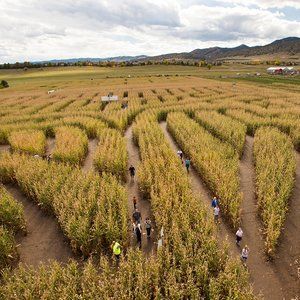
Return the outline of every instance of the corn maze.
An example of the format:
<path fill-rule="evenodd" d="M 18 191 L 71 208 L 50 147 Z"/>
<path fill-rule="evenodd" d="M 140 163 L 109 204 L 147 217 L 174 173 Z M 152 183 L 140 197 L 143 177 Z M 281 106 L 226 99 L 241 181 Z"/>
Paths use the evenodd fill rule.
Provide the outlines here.
<path fill-rule="evenodd" d="M 299 260 L 300 246 L 299 232 L 300 228 L 299 192 L 300 108 L 299 93 L 244 84 L 233 87 L 231 83 L 186 76 L 148 79 L 148 77 L 107 79 L 98 85 L 76 87 L 68 86 L 48 96 L 43 89 L 7 90 L 0 93 L 0 237 L 1 299 L 99 299 L 139 299 L 257 299 L 261 292 L 266 299 L 282 299 L 283 295 L 291 297 L 300 296 Z M 18 251 L 22 246 L 22 235 L 30 236 L 25 224 L 31 220 L 24 212 L 22 204 L 8 191 L 8 187 L 20 191 L 27 202 L 33 203 L 46 215 L 52 216 L 74 255 L 66 265 L 58 260 L 45 264 L 42 260 L 38 267 L 27 265 Z M 128 188 L 136 184 L 142 199 L 137 206 L 149 202 L 155 233 L 148 241 L 144 235 L 141 243 L 149 243 L 152 253 L 145 255 L 132 241 L 131 217 L 132 213 Z M 160 126 L 160 122 L 166 122 L 168 131 L 174 143 L 190 161 L 199 181 L 206 186 L 210 196 L 216 196 L 220 201 L 221 225 L 214 224 L 213 210 L 191 186 L 191 174 L 187 173 L 181 160 L 172 148 Z M 241 179 L 248 136 L 254 137 L 253 147 L 249 148 L 253 156 L 252 166 L 254 177 L 249 179 L 254 185 L 252 204 L 256 211 L 247 211 Z M 132 153 L 127 152 L 125 134 L 130 128 L 137 154 L 135 158 L 137 174 L 134 182 L 130 183 L 128 159 Z M 248 244 L 250 255 L 246 269 L 240 261 L 240 248 L 235 245 L 235 233 L 239 226 L 244 230 L 243 245 Z M 121 261 L 116 266 L 111 247 L 114 240 L 122 245 Z M 102 104 L 99 96 L 112 92 L 122 98 L 117 102 Z M 246 240 L 253 228 L 243 217 L 248 214 L 259 230 L 253 235 L 255 240 Z M 83 171 L 88 153 L 92 158 L 92 168 Z M 161 228 L 164 232 L 162 246 L 157 246 Z M 97 146 L 93 151 L 87 146 L 93 138 Z M 272 269 L 267 277 L 263 276 L 271 265 Z M 50 139 L 54 144 L 53 149 L 48 148 Z M 220 234 L 220 227 L 226 234 Z"/>

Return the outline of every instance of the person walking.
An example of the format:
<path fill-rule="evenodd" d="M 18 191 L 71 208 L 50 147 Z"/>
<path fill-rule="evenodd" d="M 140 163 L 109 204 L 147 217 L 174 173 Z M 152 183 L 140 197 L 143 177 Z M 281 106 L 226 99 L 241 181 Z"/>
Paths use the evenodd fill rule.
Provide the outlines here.
<path fill-rule="evenodd" d="M 152 226 L 151 224 L 151 220 L 147 217 L 145 222 L 145 226 L 147 234 L 147 238 L 150 238 L 151 230 Z"/>
<path fill-rule="evenodd" d="M 242 249 L 241 258 L 244 264 L 245 266 L 246 264 L 246 262 L 248 258 L 249 254 L 249 249 L 247 245 L 244 245 L 246 246 Z"/>
<path fill-rule="evenodd" d="M 134 229 L 135 227 L 135 232 L 137 240 L 137 243 L 140 249 L 141 249 L 142 237 L 142 230 L 141 225 L 140 223 L 136 223 Z"/>
<path fill-rule="evenodd" d="M 190 163 L 191 163 L 189 158 L 188 157 L 185 161 L 185 166 L 187 170 L 188 174 L 189 173 Z"/>
<path fill-rule="evenodd" d="M 219 206 L 219 201 L 215 195 L 212 200 L 211 206 L 214 208 L 217 206 Z"/>
<path fill-rule="evenodd" d="M 135 196 L 133 197 L 133 201 L 134 209 L 138 208 L 137 207 L 137 200 Z"/>
<path fill-rule="evenodd" d="M 162 227 L 159 233 L 159 238 L 157 244 L 157 250 L 161 249 L 163 245 L 164 237 L 164 228 Z"/>
<path fill-rule="evenodd" d="M 130 177 L 131 175 L 131 180 L 133 180 L 134 182 L 135 170 L 135 169 L 133 165 L 131 165 L 129 169 Z"/>
<path fill-rule="evenodd" d="M 181 160 L 182 162 L 183 158 L 183 153 L 180 149 L 179 151 L 178 149 L 177 154 Z"/>
<path fill-rule="evenodd" d="M 52 158 L 52 154 L 48 154 L 46 157 L 47 162 L 49 163 L 50 162 Z"/>
<path fill-rule="evenodd" d="M 215 206 L 213 210 L 214 212 L 214 220 L 217 225 L 219 222 L 219 217 L 220 209 L 218 205 L 216 207 Z"/>
<path fill-rule="evenodd" d="M 243 233 L 242 228 L 241 230 L 240 226 L 236 233 L 236 244 L 239 246 L 242 239 Z"/>
<path fill-rule="evenodd" d="M 141 219 L 142 219 L 141 214 L 138 210 L 137 207 L 134 211 L 132 217 L 133 215 L 133 218 L 134 222 L 135 222 L 139 224 L 141 223 Z"/>
<path fill-rule="evenodd" d="M 117 265 L 119 264 L 120 257 L 121 253 L 121 246 L 117 241 L 113 241 L 112 246 L 113 254 L 114 254 Z"/>

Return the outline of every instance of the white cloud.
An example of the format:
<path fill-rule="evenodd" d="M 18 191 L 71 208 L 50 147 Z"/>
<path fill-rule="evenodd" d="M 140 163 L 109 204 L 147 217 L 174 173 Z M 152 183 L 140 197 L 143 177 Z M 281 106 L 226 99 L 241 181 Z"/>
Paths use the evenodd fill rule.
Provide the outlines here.
<path fill-rule="evenodd" d="M 241 0 L 217 0 L 217 1 L 229 3 L 234 4 L 238 4 L 242 5 L 247 6 L 257 5 L 258 7 L 265 8 L 282 8 L 287 7 L 300 8 L 300 1 L 298 0 L 253 0 L 249 1 Z"/>
<path fill-rule="evenodd" d="M 279 37 L 285 37 L 289 35 L 300 35 L 300 22 L 287 20 L 283 18 L 284 14 L 277 12 L 273 13 L 267 10 L 238 6 L 232 7 L 210 7 L 202 5 L 194 5 L 186 9 L 182 10 L 181 15 L 184 26 L 174 31 L 174 33 L 185 39 L 190 39 L 206 41 L 244 41 L 249 43 L 251 40 L 256 42 L 273 40 Z"/>
<path fill-rule="evenodd" d="M 235 0 L 211 0 L 207 1 L 187 0 L 167 0 L 163 2 L 159 0 L 149 0 L 145 1 L 135 0 L 45 0 L 0 0 L 0 62 L 10 61 L 39 60 L 58 58 L 83 57 L 101 57 L 123 55 L 136 55 L 141 54 L 154 55 L 163 53 L 189 51 L 194 49 L 218 45 L 231 47 L 244 43 L 252 45 L 257 44 L 264 44 L 279 38 L 290 36 L 300 36 L 300 22 L 288 20 L 278 1 L 272 0 L 261 1 L 257 0 L 252 1 L 258 6 L 249 6 L 249 1 Z M 281 0 L 281 4 L 298 6 L 298 1 L 289 0 Z M 266 7 L 274 7 L 278 7 L 277 12 Z"/>

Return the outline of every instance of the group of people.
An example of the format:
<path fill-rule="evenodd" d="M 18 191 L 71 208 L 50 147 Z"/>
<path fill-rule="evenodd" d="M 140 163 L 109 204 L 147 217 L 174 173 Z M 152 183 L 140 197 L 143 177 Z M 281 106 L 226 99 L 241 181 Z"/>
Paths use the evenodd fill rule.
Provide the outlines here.
<path fill-rule="evenodd" d="M 142 241 L 142 225 L 141 227 L 142 218 L 141 214 L 137 207 L 137 199 L 134 195 L 133 199 L 133 203 L 134 211 L 132 215 L 133 223 L 133 233 L 135 234 L 139 248 L 141 249 Z M 219 207 L 220 201 L 215 195 L 212 200 L 211 205 L 213 209 L 214 219 L 215 223 L 219 224 L 220 206 Z M 113 252 L 116 258 L 118 263 L 121 252 L 121 246 L 118 242 L 114 241 L 112 245 Z M 241 258 L 245 266 L 249 255 L 249 249 L 246 244 L 241 251 Z M 145 222 L 145 226 L 147 237 L 150 238 L 152 226 L 150 218 L 146 218 Z M 236 233 L 236 245 L 239 247 L 243 237 L 243 231 L 240 226 Z M 135 169 L 132 164 L 129 169 L 130 176 L 132 181 L 134 181 Z M 189 172 L 191 161 L 187 158 L 185 161 L 185 166 L 188 172 Z M 178 150 L 177 153 L 183 164 L 184 161 L 183 158 L 183 152 L 180 150 Z"/>
<path fill-rule="evenodd" d="M 136 207 L 135 209 L 132 216 L 133 220 L 133 233 L 135 234 L 137 241 L 138 246 L 141 250 L 142 242 L 142 228 L 141 223 L 142 219 L 141 214 Z M 117 265 L 119 264 L 119 261 L 121 253 L 121 246 L 119 242 L 115 241 L 114 240 L 111 246 L 114 256 L 115 256 Z M 151 220 L 147 217 L 145 221 L 145 226 L 147 237 L 147 239 L 149 239 L 151 234 L 152 225 L 151 224 Z"/>
<path fill-rule="evenodd" d="M 177 153 L 177 154 L 180 159 L 183 164 L 184 162 L 187 171 L 189 174 L 189 170 L 190 168 L 191 162 L 189 158 L 186 158 L 184 161 L 183 157 L 183 153 L 182 150 L 178 150 Z"/>
<path fill-rule="evenodd" d="M 133 203 L 134 211 L 132 215 L 133 223 L 133 233 L 136 235 L 137 243 L 139 246 L 139 248 L 141 248 L 142 238 L 142 228 L 141 224 L 142 218 L 141 214 L 137 207 L 137 199 L 135 195 L 133 198 Z M 152 224 L 151 226 L 151 221 L 149 217 L 148 216 L 145 220 L 145 227 L 148 240 L 149 239 L 151 234 Z M 132 164 L 129 168 L 129 173 L 132 181 L 134 181 L 135 174 L 136 172 L 135 168 Z"/>
<path fill-rule="evenodd" d="M 218 201 L 217 197 L 213 197 L 211 205 L 213 209 L 214 219 L 215 223 L 218 224 L 219 224 L 220 221 L 219 220 L 220 209 L 219 204 L 219 199 Z"/>
<path fill-rule="evenodd" d="M 246 245 L 242 248 L 241 257 L 241 258 L 245 266 L 249 255 L 249 249 L 247 245 Z M 239 227 L 236 233 L 236 242 L 237 246 L 240 246 L 240 242 L 242 241 L 243 233 L 242 229 L 240 228 L 242 227 Z"/>
<path fill-rule="evenodd" d="M 141 214 L 137 208 L 136 205 L 136 197 L 133 198 L 135 208 L 133 214 L 132 213 L 133 225 L 133 233 L 135 234 L 139 248 L 141 249 L 142 243 L 142 228 L 141 224 L 142 222 L 142 218 Z M 145 226 L 147 237 L 147 239 L 150 239 L 152 226 L 151 221 L 149 217 L 148 216 L 145 220 Z"/>

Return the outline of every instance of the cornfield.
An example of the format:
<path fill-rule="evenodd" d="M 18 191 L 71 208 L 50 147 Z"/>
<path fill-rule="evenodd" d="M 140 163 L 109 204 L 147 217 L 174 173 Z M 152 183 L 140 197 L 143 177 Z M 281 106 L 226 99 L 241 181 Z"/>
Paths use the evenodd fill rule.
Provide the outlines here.
<path fill-rule="evenodd" d="M 265 237 L 265 247 L 266 253 L 270 256 L 274 256 L 276 247 L 285 219 L 286 213 L 288 209 L 288 200 L 291 194 L 294 184 L 294 180 L 296 165 L 295 156 L 291 140 L 285 135 L 274 128 L 264 127 L 256 131 L 254 142 L 254 151 L 256 175 L 256 186 L 258 202 L 261 217 L 264 223 Z"/>
<path fill-rule="evenodd" d="M 69 239 L 72 247 L 74 251 L 87 255 L 93 252 L 98 252 L 102 249 L 107 250 L 113 239 L 117 238 L 126 244 L 127 240 L 127 199 L 124 187 L 119 184 L 115 178 L 108 175 L 101 177 L 92 172 L 85 174 L 79 169 L 66 165 L 58 164 L 54 162 L 50 164 L 44 161 L 17 155 L 8 155 L 0 161 L 0 172 L 2 181 L 11 182 L 16 181 L 22 190 L 29 198 L 38 203 L 41 208 L 55 214 L 63 231 Z"/>
<path fill-rule="evenodd" d="M 22 206 L 1 185 L 0 190 L 0 265 L 1 271 L 0 298 L 7 299 L 162 299 L 255 299 L 249 279 L 249 272 L 255 285 L 261 278 L 269 288 L 268 277 L 254 277 L 252 262 L 259 258 L 263 276 L 266 270 L 259 250 L 265 245 L 265 251 L 273 260 L 277 258 L 277 245 L 289 216 L 288 204 L 294 188 L 295 176 L 295 150 L 300 150 L 299 100 L 296 94 L 279 88 L 272 89 L 238 83 L 234 88 L 232 83 L 202 79 L 191 76 L 156 76 L 125 79 L 121 78 L 107 78 L 82 81 L 76 89 L 67 83 L 51 95 L 45 95 L 45 89 L 0 90 L 0 183 L 13 185 L 20 190 L 25 198 L 38 206 L 44 213 L 54 216 L 71 249 L 84 259 L 63 264 L 54 261 L 48 265 L 41 264 L 38 268 L 18 264 L 18 249 L 14 236 L 27 230 Z M 263 225 L 263 233 L 257 232 L 250 251 L 249 271 L 236 258 L 235 246 L 224 245 L 223 234 L 213 222 L 212 213 L 200 196 L 194 193 L 191 178 L 204 182 L 210 191 L 206 194 L 217 196 L 220 200 L 222 225 L 229 225 L 229 243 L 235 243 L 231 230 L 243 224 L 244 214 L 240 214 L 243 201 L 240 179 L 245 149 L 250 151 L 248 135 L 254 136 L 255 178 L 256 190 L 252 189 L 254 211 L 246 212 L 254 216 L 259 215 Z M 134 248 L 130 238 L 131 195 L 137 195 L 140 206 L 148 200 L 155 233 L 147 242 L 156 249 L 160 230 L 164 232 L 162 247 L 148 254 Z M 159 124 L 165 120 L 171 136 L 191 162 L 199 178 L 193 173 L 187 174 Z M 111 91 L 116 95 L 126 95 L 126 102 L 99 103 L 100 96 Z M 124 133 L 131 126 L 137 154 L 127 153 Z M 136 161 L 137 179 L 126 184 L 128 157 Z M 111 243 L 117 240 L 123 248 L 118 268 L 112 255 Z M 35 153 L 42 156 L 47 152 L 52 154 L 50 161 L 34 157 Z M 253 229 L 246 227 L 243 243 L 247 243 L 247 234 Z M 283 264 L 291 261 L 281 253 Z M 51 138 L 52 145 L 46 147 L 47 138 Z M 93 161 L 95 171 L 89 170 Z M 261 243 L 260 234 L 265 239 Z M 12 152 L 7 151 L 9 144 Z"/>
<path fill-rule="evenodd" d="M 4 187 L 0 185 L 0 265 L 1 269 L 6 266 L 10 266 L 13 262 L 17 260 L 18 256 L 14 235 L 20 231 L 25 232 L 26 230 L 26 226 L 24 216 L 23 206 L 14 200 L 13 198 Z"/>
<path fill-rule="evenodd" d="M 42 155 L 45 153 L 46 143 L 46 138 L 43 132 L 38 130 L 22 130 L 18 131 L 13 131 L 10 135 L 8 139 L 9 144 L 10 144 L 13 151 L 18 151 L 27 153 L 33 155 Z"/>
<path fill-rule="evenodd" d="M 81 164 L 87 152 L 88 148 L 88 137 L 83 131 L 75 127 L 67 126 L 65 127 L 58 127 L 55 133 L 56 141 L 55 148 L 53 154 L 53 158 L 58 161 L 66 162 L 74 164 Z"/>
<path fill-rule="evenodd" d="M 191 159 L 192 163 L 211 189 L 220 199 L 220 205 L 225 214 L 228 218 L 233 227 L 238 226 L 240 219 L 240 204 L 242 200 L 241 194 L 239 190 L 238 156 L 234 150 L 229 144 L 223 143 L 219 140 L 215 138 L 195 122 L 182 113 L 172 113 L 168 115 L 167 121 L 168 129 L 178 143 L 181 148 L 187 155 Z"/>
<path fill-rule="evenodd" d="M 226 116 L 218 114 L 216 111 L 201 111 L 195 113 L 195 120 L 205 128 L 223 141 L 230 143 L 240 156 L 242 155 L 246 134 L 246 127 L 245 125 L 230 118 Z"/>
<path fill-rule="evenodd" d="M 120 133 L 120 132 L 114 129 L 103 129 L 99 134 L 99 143 L 94 155 L 94 163 L 96 170 L 102 173 L 110 173 L 114 175 L 120 179 L 125 182 L 126 181 L 127 167 L 127 155 L 126 144 L 124 138 Z"/>

